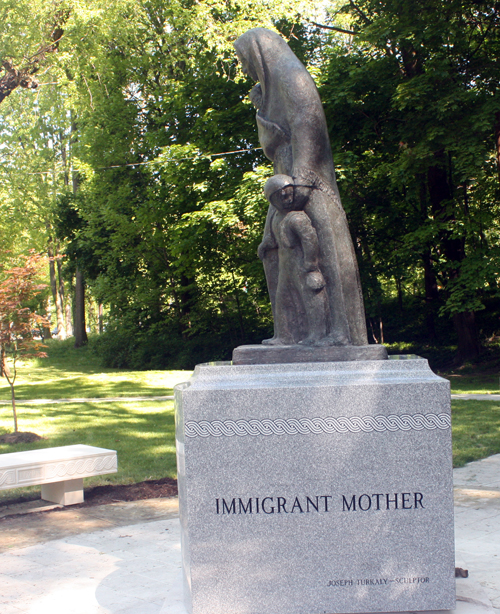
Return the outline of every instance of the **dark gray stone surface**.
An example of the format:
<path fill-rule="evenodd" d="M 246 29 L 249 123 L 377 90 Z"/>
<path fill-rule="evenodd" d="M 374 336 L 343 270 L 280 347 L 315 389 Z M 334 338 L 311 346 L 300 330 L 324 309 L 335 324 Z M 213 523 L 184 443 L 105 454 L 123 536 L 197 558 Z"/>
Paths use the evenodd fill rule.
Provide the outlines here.
<path fill-rule="evenodd" d="M 270 364 L 287 363 L 314 362 L 357 361 L 370 360 L 385 360 L 388 356 L 386 348 L 382 345 L 309 347 L 300 345 L 282 346 L 248 345 L 236 347 L 233 351 L 232 361 L 234 365 Z"/>
<path fill-rule="evenodd" d="M 328 306 L 328 298 L 325 280 L 319 267 L 319 248 L 318 235 L 309 217 L 303 210 L 304 202 L 295 197 L 296 187 L 292 178 L 285 175 L 275 175 L 266 182 L 264 191 L 271 205 L 271 231 L 260 244 L 258 252 L 263 261 L 269 251 L 278 248 L 278 282 L 276 292 L 274 315 L 274 337 L 262 343 L 277 346 L 299 344 L 311 346 L 320 345 L 331 345 L 331 339 L 327 336 Z"/>
<path fill-rule="evenodd" d="M 235 48 L 244 72 L 258 82 L 249 95 L 257 111 L 256 117 L 260 142 L 267 157 L 273 161 L 275 175 L 289 178 L 290 196 L 280 188 L 273 204 L 271 197 L 278 192 L 268 189 L 267 197 L 271 200 L 259 255 L 263 261 L 275 322 L 275 334 L 268 344 L 301 343 L 311 345 L 367 345 L 366 324 L 358 268 L 346 217 L 338 192 L 325 117 L 317 89 L 308 72 L 278 33 L 256 27 L 236 39 Z M 302 212 L 293 216 L 278 204 L 280 200 L 289 201 L 289 211 Z"/>
<path fill-rule="evenodd" d="M 449 382 L 432 374 L 425 359 L 242 366 L 199 365 L 189 383 L 176 387 L 176 431 L 183 566 L 187 610 L 193 614 L 315 614 L 446 610 L 455 608 L 454 547 L 450 403 Z"/>

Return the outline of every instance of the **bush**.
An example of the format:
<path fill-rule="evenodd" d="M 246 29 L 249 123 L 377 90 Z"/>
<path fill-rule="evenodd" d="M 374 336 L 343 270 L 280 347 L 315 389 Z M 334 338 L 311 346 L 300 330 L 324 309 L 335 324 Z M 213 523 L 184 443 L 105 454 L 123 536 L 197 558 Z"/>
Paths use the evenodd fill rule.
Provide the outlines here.
<path fill-rule="evenodd" d="M 203 331 L 191 336 L 183 336 L 176 330 L 166 324 L 161 325 L 157 324 L 147 330 L 127 329 L 108 330 L 96 339 L 93 348 L 105 367 L 138 370 L 147 370 L 168 369 L 177 370 L 192 369 L 199 363 L 214 361 L 231 360 L 232 350 L 239 344 L 257 343 L 270 334 L 268 330 L 258 328 L 243 336 L 236 336 L 222 326 L 220 332 Z"/>

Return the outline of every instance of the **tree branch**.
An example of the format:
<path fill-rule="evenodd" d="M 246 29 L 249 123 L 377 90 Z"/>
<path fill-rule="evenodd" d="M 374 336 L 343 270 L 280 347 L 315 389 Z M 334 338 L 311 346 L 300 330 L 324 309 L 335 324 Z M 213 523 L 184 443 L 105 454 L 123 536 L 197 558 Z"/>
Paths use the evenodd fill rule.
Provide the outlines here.
<path fill-rule="evenodd" d="M 367 25 L 371 25 L 372 22 L 365 14 L 353 1 L 354 0 L 350 0 L 349 4 L 358 14 Z"/>
<path fill-rule="evenodd" d="M 351 35 L 355 35 L 357 34 L 355 31 L 349 30 L 335 26 L 331 26 L 323 24 L 320 24 L 316 22 L 312 21 L 310 21 L 311 24 L 319 28 L 326 29 L 342 33 Z"/>
<path fill-rule="evenodd" d="M 69 10 L 60 10 L 55 13 L 50 27 L 51 31 L 49 38 L 50 42 L 42 44 L 36 52 L 30 57 L 25 59 L 25 65 L 21 67 L 17 68 L 8 60 L 3 60 L 2 63 L 5 73 L 0 79 L 0 103 L 15 90 L 18 86 L 29 89 L 36 89 L 40 83 L 34 76 L 39 70 L 42 64 L 46 59 L 47 54 L 54 53 L 58 50 L 59 43 L 64 33 L 63 27 L 69 17 Z"/>

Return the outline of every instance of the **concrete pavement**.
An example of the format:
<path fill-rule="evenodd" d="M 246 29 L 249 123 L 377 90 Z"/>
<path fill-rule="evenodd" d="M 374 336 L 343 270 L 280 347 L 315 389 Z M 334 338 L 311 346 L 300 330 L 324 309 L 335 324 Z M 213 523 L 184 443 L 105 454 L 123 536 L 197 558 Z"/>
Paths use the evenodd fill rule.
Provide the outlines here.
<path fill-rule="evenodd" d="M 6 517 L 0 521 L 0 613 L 6 614 L 185 614 L 182 597 L 179 525 L 176 499 L 157 499 L 76 509 L 67 508 L 36 514 Z M 457 614 L 500 614 L 500 454 L 454 470 L 457 565 L 469 570 L 470 579 L 457 579 Z"/>

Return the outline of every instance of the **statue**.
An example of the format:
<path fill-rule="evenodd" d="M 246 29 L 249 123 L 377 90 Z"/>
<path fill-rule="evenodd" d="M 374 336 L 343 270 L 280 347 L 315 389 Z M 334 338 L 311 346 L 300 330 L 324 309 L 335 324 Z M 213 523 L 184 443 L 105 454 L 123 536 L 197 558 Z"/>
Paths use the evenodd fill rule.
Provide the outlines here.
<path fill-rule="evenodd" d="M 275 324 L 274 338 L 262 342 L 266 345 L 361 346 L 367 345 L 365 316 L 358 268 L 346 217 L 337 188 L 331 150 L 324 113 L 316 86 L 306 69 L 279 34 L 263 28 L 255 28 L 240 36 L 234 44 L 243 72 L 257 82 L 250 93 L 250 99 L 257 110 L 256 118 L 260 143 L 266 156 L 273 162 L 275 175 L 266 183 L 266 196 L 270 202 L 262 243 L 259 248 L 259 256 L 263 262 Z"/>
<path fill-rule="evenodd" d="M 275 302 L 275 337 L 262 342 L 267 345 L 292 345 L 296 343 L 307 345 L 316 345 L 324 343 L 327 337 L 326 320 L 327 299 L 324 278 L 319 268 L 319 249 L 318 236 L 309 218 L 301 208 L 303 203 L 294 198 L 295 185 L 292 178 L 282 175 L 275 175 L 266 182 L 264 192 L 270 203 L 269 228 L 270 233 L 265 235 L 258 251 L 259 257 L 265 262 L 267 252 L 278 248 L 278 280 Z"/>

